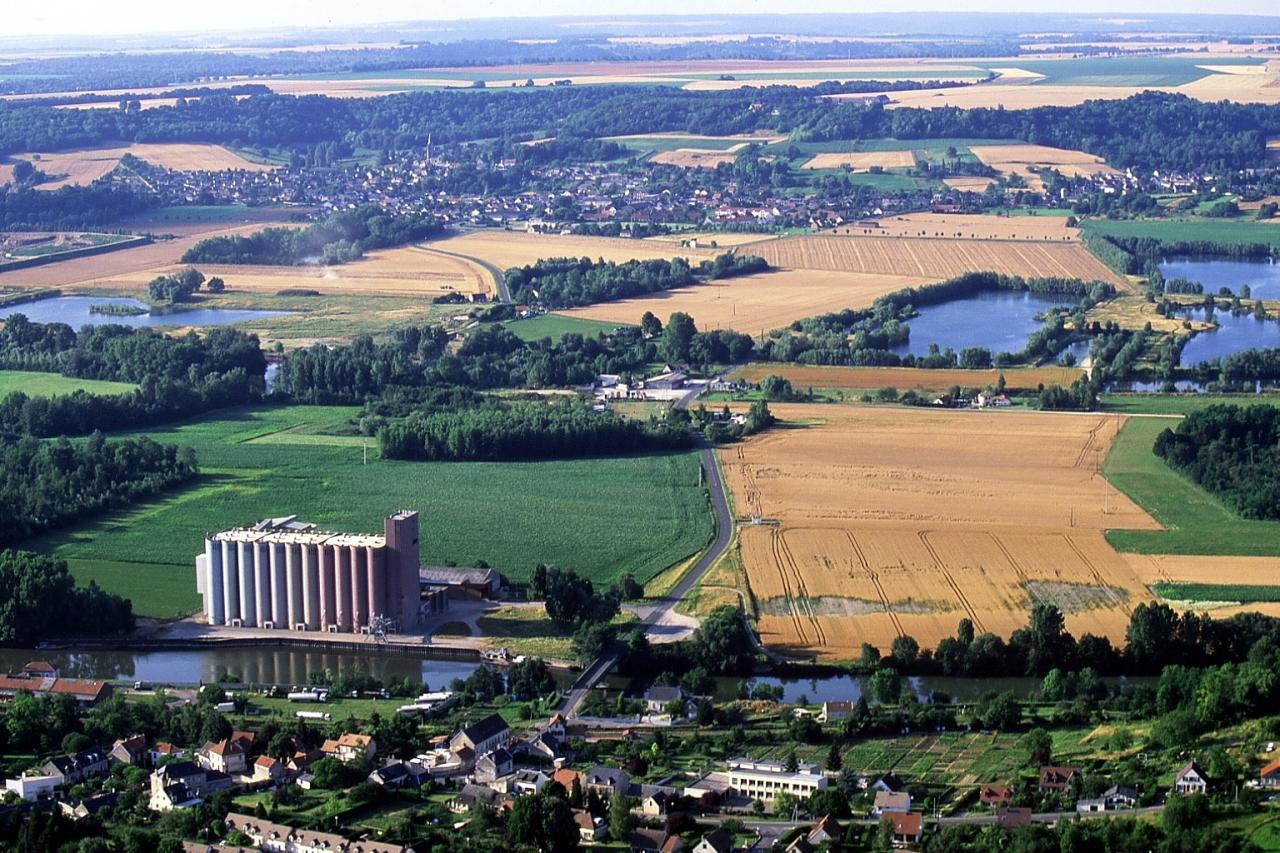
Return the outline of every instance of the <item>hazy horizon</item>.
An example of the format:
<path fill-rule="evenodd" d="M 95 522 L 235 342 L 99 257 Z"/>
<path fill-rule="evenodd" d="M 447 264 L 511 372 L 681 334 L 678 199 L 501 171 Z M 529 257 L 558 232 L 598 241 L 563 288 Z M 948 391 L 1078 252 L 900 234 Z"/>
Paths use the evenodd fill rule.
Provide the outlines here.
<path fill-rule="evenodd" d="M 67 36 L 188 35 L 266 31 L 287 28 L 367 27 L 400 23 L 415 24 L 518 18 L 532 20 L 567 16 L 589 18 L 620 16 L 619 26 L 629 17 L 641 18 L 722 15 L 728 18 L 748 15 L 797 14 L 943 13 L 1108 15 L 1108 19 L 1132 22 L 1135 15 L 1197 15 L 1208 19 L 1231 15 L 1257 15 L 1277 18 L 1277 30 L 1280 23 L 1273 0 L 1233 0 L 1212 11 L 1205 11 L 1202 0 L 1133 0 L 1120 6 L 1109 0 L 1049 0 L 1028 13 L 1025 3 L 1011 0 L 973 0 L 962 9 L 940 9 L 938 0 L 865 0 L 855 11 L 839 0 L 808 2 L 801 8 L 783 0 L 654 0 L 638 15 L 634 4 L 613 0 L 572 0 L 555 4 L 554 9 L 506 0 L 481 0 L 454 14 L 442 5 L 422 15 L 422 4 L 413 0 L 366 0 L 358 6 L 333 0 L 279 0 L 224 0 L 217 5 L 217 19 L 212 21 L 206 7 L 171 3 L 159 10 L 153 2 L 125 2 L 109 5 L 83 0 L 65 0 L 47 7 L 23 4 L 7 11 L 4 39 L 22 36 Z"/>

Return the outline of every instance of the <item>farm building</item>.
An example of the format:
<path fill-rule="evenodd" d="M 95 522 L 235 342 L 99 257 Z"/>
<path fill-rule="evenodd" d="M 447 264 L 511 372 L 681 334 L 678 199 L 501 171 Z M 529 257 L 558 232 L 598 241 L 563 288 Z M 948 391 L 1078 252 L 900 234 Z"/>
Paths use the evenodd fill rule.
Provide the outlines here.
<path fill-rule="evenodd" d="M 383 535 L 328 533 L 292 517 L 265 520 L 249 528 L 236 528 L 206 537 L 204 552 L 196 558 L 197 589 L 204 599 L 204 612 L 209 624 L 296 630 L 365 633 L 382 617 L 402 630 L 418 624 L 420 598 L 418 572 L 419 533 L 418 513 L 402 510 L 385 519 Z"/>
<path fill-rule="evenodd" d="M 494 598 L 503 587 L 503 580 L 500 574 L 493 569 L 440 566 L 422 566 L 419 570 L 419 582 L 425 593 L 443 589 L 452 592 L 460 592 L 485 599 Z"/>

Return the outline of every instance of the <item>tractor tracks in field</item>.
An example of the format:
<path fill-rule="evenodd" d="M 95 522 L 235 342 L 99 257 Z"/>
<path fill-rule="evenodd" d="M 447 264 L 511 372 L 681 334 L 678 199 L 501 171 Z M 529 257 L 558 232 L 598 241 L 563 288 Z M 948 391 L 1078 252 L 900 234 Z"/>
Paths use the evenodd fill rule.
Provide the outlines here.
<path fill-rule="evenodd" d="M 953 592 L 974 625 L 980 633 L 987 633 L 987 628 L 970 601 L 946 567 L 943 561 L 928 537 L 931 531 L 919 531 L 918 535 L 922 544 L 934 562 L 936 567 Z"/>
<path fill-rule="evenodd" d="M 871 567 L 852 532 L 846 529 L 844 530 L 857 561 L 869 578 L 885 611 L 888 615 L 898 636 L 906 636 L 906 632 L 897 613 L 893 609 L 884 587 L 881 583 L 878 575 Z"/>

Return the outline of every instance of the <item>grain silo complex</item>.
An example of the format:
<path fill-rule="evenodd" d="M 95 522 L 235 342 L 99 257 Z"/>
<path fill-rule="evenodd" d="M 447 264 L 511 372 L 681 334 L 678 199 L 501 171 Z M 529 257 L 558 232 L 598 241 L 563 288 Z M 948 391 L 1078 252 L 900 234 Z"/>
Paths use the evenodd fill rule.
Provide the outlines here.
<path fill-rule="evenodd" d="M 265 520 L 248 528 L 237 528 L 206 536 L 203 553 L 196 557 L 197 588 L 204 601 L 204 613 L 209 624 L 302 631 L 361 633 L 379 625 L 404 632 L 419 622 L 419 523 L 416 511 L 400 511 L 385 519 L 383 535 L 326 532 L 292 517 Z"/>

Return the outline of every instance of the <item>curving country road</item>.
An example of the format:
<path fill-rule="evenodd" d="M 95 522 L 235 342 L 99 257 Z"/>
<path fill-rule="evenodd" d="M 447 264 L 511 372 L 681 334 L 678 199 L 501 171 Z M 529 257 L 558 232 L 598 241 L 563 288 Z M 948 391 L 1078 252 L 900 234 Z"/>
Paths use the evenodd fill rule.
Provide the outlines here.
<path fill-rule="evenodd" d="M 715 519 L 715 536 L 711 544 L 668 593 L 651 607 L 640 623 L 647 631 L 660 623 L 693 588 L 723 554 L 733 539 L 734 522 L 713 447 L 700 432 L 694 431 L 695 442 L 698 449 Z M 587 666 L 565 695 L 557 710 L 566 717 L 573 716 L 589 692 L 608 672 L 617 663 L 619 655 L 616 651 L 611 651 Z M 700 385 L 675 402 L 675 408 L 684 409 L 699 396 L 706 386 Z"/>
<path fill-rule="evenodd" d="M 475 264 L 481 267 L 492 276 L 497 292 L 497 301 L 511 303 L 511 296 L 502 270 L 492 263 L 479 258 L 434 247 L 429 242 L 420 244 L 418 248 L 428 252 Z"/>

